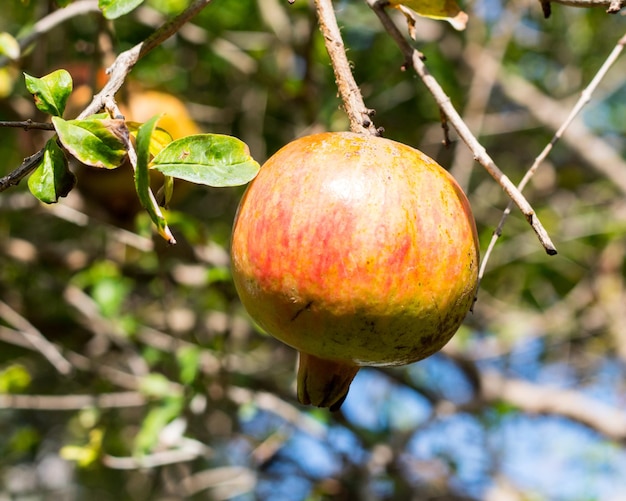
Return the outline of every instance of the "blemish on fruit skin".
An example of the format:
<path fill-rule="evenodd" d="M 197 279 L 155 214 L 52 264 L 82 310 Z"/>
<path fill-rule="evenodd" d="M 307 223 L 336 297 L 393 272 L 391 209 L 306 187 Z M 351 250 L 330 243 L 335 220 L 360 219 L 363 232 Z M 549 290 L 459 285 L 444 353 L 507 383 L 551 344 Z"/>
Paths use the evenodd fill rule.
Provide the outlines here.
<path fill-rule="evenodd" d="M 293 322 L 304 312 L 311 309 L 312 305 L 313 305 L 313 301 L 310 301 L 298 310 L 296 312 L 293 317 L 291 317 L 290 321 Z"/>

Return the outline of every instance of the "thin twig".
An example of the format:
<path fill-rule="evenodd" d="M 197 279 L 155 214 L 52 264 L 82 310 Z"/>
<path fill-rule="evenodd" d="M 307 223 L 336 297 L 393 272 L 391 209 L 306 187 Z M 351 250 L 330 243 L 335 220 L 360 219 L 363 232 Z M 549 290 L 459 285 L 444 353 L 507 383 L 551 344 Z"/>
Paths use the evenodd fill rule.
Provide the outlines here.
<path fill-rule="evenodd" d="M 113 469 L 126 470 L 145 469 L 191 461 L 201 457 L 209 457 L 212 453 L 212 449 L 196 440 L 185 438 L 180 439 L 181 447 L 157 452 L 148 455 L 125 457 L 120 457 L 112 456 L 107 454 L 103 456 L 102 461 L 105 466 Z"/>
<path fill-rule="evenodd" d="M 132 48 L 120 54 L 108 70 L 109 80 L 101 91 L 94 96 L 90 104 L 79 114 L 78 119 L 82 119 L 100 111 L 105 105 L 108 100 L 112 99 L 122 86 L 127 76 L 137 62 L 149 52 L 176 33 L 182 26 L 213 0 L 195 0 L 185 11 L 163 25 L 143 41 Z M 25 159 L 19 167 L 4 177 L 0 178 L 0 192 L 18 184 L 21 180 L 32 172 L 43 158 L 43 149 L 35 154 Z"/>
<path fill-rule="evenodd" d="M 435 99 L 437 103 L 446 115 L 450 124 L 454 127 L 461 138 L 471 150 L 475 158 L 500 185 L 521 211 L 537 235 L 540 242 L 549 255 L 555 255 L 557 251 L 549 236 L 532 207 L 521 193 L 503 172 L 499 169 L 483 147 L 470 130 L 452 104 L 450 99 L 436 80 L 429 72 L 420 56 L 419 52 L 409 45 L 385 10 L 383 3 L 378 0 L 366 0 L 368 4 L 375 12 L 386 30 L 391 36 L 399 47 L 409 64 L 413 67 Z"/>
<path fill-rule="evenodd" d="M 96 395 L 26 395 L 13 394 L 0 395 L 0 409 L 19 409 L 43 411 L 64 411 L 79 410 L 87 408 L 118 408 L 137 407 L 144 406 L 147 401 L 146 397 L 141 393 L 133 391 L 125 391 L 127 392 L 108 393 Z"/>
<path fill-rule="evenodd" d="M 583 121 L 576 121 L 569 126 L 568 133 L 561 138 L 577 155 L 610 181 L 617 188 L 626 195 L 626 162 L 621 155 L 610 142 L 595 134 L 587 128 Z M 500 78 L 501 90 L 515 103 L 525 107 L 536 120 L 557 131 L 569 116 L 569 105 L 567 108 L 548 96 L 522 77 L 509 73 Z"/>
<path fill-rule="evenodd" d="M 122 388 L 132 391 L 139 391 L 144 377 L 133 374 L 112 366 L 100 361 L 96 358 L 86 356 L 70 350 L 66 350 L 65 353 L 68 359 L 74 368 L 79 371 L 94 373 L 110 383 Z M 23 332 L 5 327 L 0 324 L 0 341 L 31 350 L 38 351 L 25 338 Z M 169 381 L 168 385 L 172 394 L 182 394 L 184 389 L 180 384 Z"/>
<path fill-rule="evenodd" d="M 350 122 L 350 127 L 353 132 L 362 133 L 368 132 L 373 135 L 380 136 L 381 131 L 377 130 L 371 118 L 374 112 L 366 107 L 361 93 L 352 73 L 331 0 L 315 0 L 316 10 L 320 27 L 333 68 L 339 93 Z"/>
<path fill-rule="evenodd" d="M 537 157 L 518 185 L 520 193 L 525 187 L 541 164 L 547 157 L 552 150 L 554 146 L 562 137 L 566 130 L 571 124 L 577 115 L 590 100 L 592 95 L 611 67 L 616 61 L 624 49 L 626 42 L 626 35 L 623 35 L 587 87 L 582 91 L 580 97 L 566 119 L 557 130 L 551 140 Z M 512 202 L 510 202 L 503 213 L 498 225 L 492 236 L 491 240 L 482 261 L 479 273 L 479 281 L 483 278 L 485 271 L 487 262 L 496 243 L 502 233 L 502 229 L 506 220 L 512 209 Z"/>
<path fill-rule="evenodd" d="M 19 330 L 24 338 L 55 367 L 57 371 L 64 375 L 71 373 L 73 369 L 71 364 L 61 353 L 58 348 L 48 341 L 39 330 L 34 327 L 29 321 L 4 302 L 0 301 L 0 316 L 5 322 Z"/>
<path fill-rule="evenodd" d="M 34 122 L 30 119 L 23 121 L 4 121 L 0 120 L 0 127 L 11 128 L 21 128 L 27 131 L 32 129 L 43 130 L 55 130 L 53 123 L 42 123 Z"/>
<path fill-rule="evenodd" d="M 541 385 L 518 379 L 506 378 L 494 371 L 481 374 L 482 399 L 487 403 L 503 401 L 520 408 L 526 413 L 551 414 L 563 416 L 581 423 L 613 440 L 624 440 L 626 436 L 626 414 L 623 410 L 589 397 L 581 391 L 557 388 L 552 388 L 547 385 Z"/>

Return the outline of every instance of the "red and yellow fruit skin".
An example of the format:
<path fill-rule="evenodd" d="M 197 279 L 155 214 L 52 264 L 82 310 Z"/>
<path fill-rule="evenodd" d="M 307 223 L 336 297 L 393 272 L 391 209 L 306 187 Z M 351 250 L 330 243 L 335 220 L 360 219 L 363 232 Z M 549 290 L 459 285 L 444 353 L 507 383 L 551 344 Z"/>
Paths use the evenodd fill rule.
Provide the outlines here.
<path fill-rule="evenodd" d="M 231 248 L 233 274 L 237 291 L 249 314 L 270 334 L 304 354 L 301 358 L 299 398 L 305 403 L 330 407 L 340 404 L 358 367 L 367 365 L 390 366 L 412 363 L 439 351 L 456 332 L 473 303 L 477 281 L 478 255 L 476 228 L 468 201 L 453 177 L 430 158 L 407 145 L 376 137 L 343 132 L 315 134 L 289 143 L 266 162 L 242 198 L 234 226 Z"/>

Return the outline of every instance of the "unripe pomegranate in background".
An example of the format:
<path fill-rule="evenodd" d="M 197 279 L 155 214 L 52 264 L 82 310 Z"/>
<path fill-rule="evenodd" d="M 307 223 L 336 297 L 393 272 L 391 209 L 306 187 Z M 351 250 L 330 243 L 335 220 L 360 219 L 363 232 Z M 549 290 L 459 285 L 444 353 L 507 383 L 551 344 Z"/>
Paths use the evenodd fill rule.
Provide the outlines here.
<path fill-rule="evenodd" d="M 476 228 L 468 200 L 452 176 L 429 157 L 415 149 L 391 140 L 346 132 L 318 134 L 298 139 L 282 148 L 266 162 L 242 198 L 234 225 L 231 248 L 234 281 L 242 302 L 252 318 L 270 334 L 299 351 L 298 398 L 302 403 L 337 409 L 343 401 L 354 377 L 361 366 L 395 366 L 416 362 L 440 350 L 456 332 L 474 302 L 479 262 Z"/>

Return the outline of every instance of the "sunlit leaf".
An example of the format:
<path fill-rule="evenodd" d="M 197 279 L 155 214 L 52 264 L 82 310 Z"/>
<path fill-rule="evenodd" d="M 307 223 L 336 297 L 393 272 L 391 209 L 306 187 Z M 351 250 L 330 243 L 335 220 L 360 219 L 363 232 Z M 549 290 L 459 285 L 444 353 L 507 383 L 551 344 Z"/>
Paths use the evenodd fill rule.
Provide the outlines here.
<path fill-rule="evenodd" d="M 178 395 L 171 383 L 164 375 L 156 373 L 152 373 L 142 377 L 139 387 L 140 392 L 148 397 L 155 398 L 163 398 L 177 396 Z"/>
<path fill-rule="evenodd" d="M 143 454 L 148 452 L 158 443 L 159 437 L 162 431 L 166 426 L 180 415 L 183 409 L 184 399 L 181 397 L 171 397 L 166 399 L 158 406 L 151 408 L 143 421 L 140 429 L 135 438 L 135 454 Z"/>
<path fill-rule="evenodd" d="M 0 371 L 0 394 L 13 393 L 23 392 L 31 383 L 32 378 L 26 367 L 20 364 L 12 364 Z"/>
<path fill-rule="evenodd" d="M 36 169 L 31 175 L 28 180 L 28 185 L 29 189 L 34 196 L 45 203 L 56 203 L 60 197 L 65 197 L 71 190 L 74 186 L 76 181 L 73 173 L 69 170 L 67 159 L 55 139 L 50 139 L 45 146 L 43 158 Z"/>
<path fill-rule="evenodd" d="M 13 90 L 14 84 L 16 79 L 14 69 L 10 67 L 0 68 L 0 99 L 10 96 Z"/>
<path fill-rule="evenodd" d="M 61 69 L 39 78 L 24 73 L 27 90 L 34 96 L 35 104 L 40 111 L 58 117 L 62 116 L 64 110 L 68 99 L 72 91 L 73 85 L 71 75 L 65 69 Z"/>
<path fill-rule="evenodd" d="M 103 429 L 94 429 L 89 432 L 89 442 L 83 446 L 71 445 L 67 445 L 61 448 L 60 455 L 63 459 L 76 462 L 81 467 L 85 468 L 90 466 L 100 457 L 102 450 L 102 443 L 104 435 Z"/>
<path fill-rule="evenodd" d="M 468 20 L 468 16 L 460 7 L 456 0 L 390 0 L 390 5 L 399 9 L 409 16 L 414 12 L 421 16 L 436 19 L 447 20 L 456 30 L 464 30 Z"/>
<path fill-rule="evenodd" d="M 172 244 L 177 243 L 173 236 L 150 188 L 150 178 L 148 166 L 150 159 L 150 150 L 151 138 L 160 116 L 156 116 L 140 127 L 137 133 L 137 164 L 135 167 L 135 185 L 138 196 L 141 203 L 148 213 L 156 226 L 159 233 L 165 240 Z"/>
<path fill-rule="evenodd" d="M 199 373 L 200 365 L 200 355 L 201 353 L 199 348 L 195 346 L 185 346 L 177 351 L 176 356 L 180 369 L 180 379 L 181 383 L 187 385 L 191 384 Z"/>
<path fill-rule="evenodd" d="M 231 136 L 215 134 L 202 134 L 188 136 L 174 141 L 164 148 L 152 161 L 153 168 L 167 175 L 195 183 L 217 187 L 236 186 L 248 183 L 256 176 L 260 168 L 259 164 L 251 157 L 247 145 L 239 139 Z"/>
<path fill-rule="evenodd" d="M 53 123 L 64 148 L 81 162 L 86 165 L 102 168 L 113 169 L 120 166 L 127 156 L 128 132 L 123 120 L 113 119 L 64 120 L 58 117 L 53 117 Z"/>
<path fill-rule="evenodd" d="M 99 0 L 98 5 L 107 19 L 116 19 L 130 12 L 140 5 L 145 0 Z"/>
<path fill-rule="evenodd" d="M 19 44 L 15 38 L 11 34 L 4 32 L 0 32 L 0 55 L 4 55 L 10 59 L 15 60 L 19 58 L 20 54 L 20 49 Z"/>
<path fill-rule="evenodd" d="M 150 141 L 149 152 L 151 156 L 155 156 L 166 146 L 173 140 L 169 132 L 164 129 L 159 127 L 155 127 L 150 137 Z M 144 124 L 137 122 L 125 121 L 131 135 L 136 137 L 138 130 Z"/>

